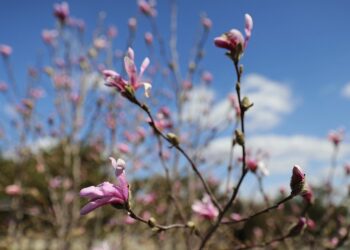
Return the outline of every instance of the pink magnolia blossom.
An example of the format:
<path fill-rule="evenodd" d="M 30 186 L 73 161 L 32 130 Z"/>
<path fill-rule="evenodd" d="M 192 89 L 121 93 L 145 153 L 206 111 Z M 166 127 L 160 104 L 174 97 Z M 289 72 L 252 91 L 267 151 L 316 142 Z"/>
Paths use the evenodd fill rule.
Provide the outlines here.
<path fill-rule="evenodd" d="M 98 37 L 100 38 L 96 38 L 93 42 L 95 48 L 99 50 L 105 49 L 108 45 L 108 44 L 107 40 L 103 37 Z"/>
<path fill-rule="evenodd" d="M 4 82 L 0 82 L 0 92 L 6 92 L 8 89 L 8 85 Z"/>
<path fill-rule="evenodd" d="M 305 186 L 305 175 L 302 169 L 297 165 L 296 164 L 293 168 L 293 170 L 290 185 L 292 191 L 291 192 L 292 195 L 296 195 L 300 194 L 303 190 Z"/>
<path fill-rule="evenodd" d="M 60 4 L 55 4 L 54 7 L 54 16 L 58 18 L 60 22 L 65 22 L 67 18 L 69 15 L 69 6 L 67 2 L 63 2 Z"/>
<path fill-rule="evenodd" d="M 127 216 L 124 217 L 124 222 L 126 225 L 130 225 L 135 223 L 137 221 L 131 217 L 127 215 Z"/>
<path fill-rule="evenodd" d="M 291 236 L 296 236 L 302 233 L 303 230 L 305 229 L 307 221 L 306 218 L 302 217 L 301 217 L 296 225 L 293 226 L 290 230 L 288 235 Z"/>
<path fill-rule="evenodd" d="M 104 70 L 103 73 L 106 81 L 106 85 L 111 87 L 115 87 L 120 93 L 125 93 L 127 86 L 131 87 L 134 91 L 143 85 L 145 90 L 145 96 L 149 98 L 150 92 L 151 84 L 146 82 L 141 81 L 143 74 L 148 66 L 150 62 L 148 57 L 145 58 L 141 65 L 140 69 L 140 73 L 138 75 L 134 60 L 134 51 L 129 47 L 127 54 L 124 58 L 124 66 L 129 78 L 128 81 L 124 79 L 116 72 L 112 70 Z"/>
<path fill-rule="evenodd" d="M 153 42 L 153 37 L 152 33 L 148 32 L 146 32 L 144 36 L 146 44 L 151 45 Z"/>
<path fill-rule="evenodd" d="M 58 36 L 58 34 L 57 30 L 46 30 L 46 29 L 42 31 L 42 38 L 44 42 L 50 45 L 54 45 L 53 44 L 55 40 Z"/>
<path fill-rule="evenodd" d="M 5 191 L 6 194 L 12 196 L 20 195 L 22 193 L 22 189 L 21 186 L 20 186 L 16 184 L 14 184 L 6 186 Z"/>
<path fill-rule="evenodd" d="M 110 26 L 108 29 L 107 34 L 109 38 L 114 38 L 118 35 L 118 31 L 117 27 L 114 26 Z"/>
<path fill-rule="evenodd" d="M 208 30 L 212 27 L 212 23 L 211 19 L 210 19 L 207 17 L 202 17 L 201 22 L 204 28 Z"/>
<path fill-rule="evenodd" d="M 345 172 L 345 174 L 349 176 L 350 174 L 350 163 L 346 163 L 348 164 L 345 164 L 344 168 Z"/>
<path fill-rule="evenodd" d="M 240 46 L 240 50 L 242 50 L 246 48 L 249 40 L 251 36 L 251 32 L 253 27 L 253 21 L 250 15 L 249 14 L 245 14 L 245 35 L 246 33 L 245 39 L 242 34 L 239 30 L 235 29 L 231 29 L 230 31 L 223 34 L 221 36 L 214 39 L 214 42 L 217 47 L 226 49 L 230 51 L 234 51 L 237 50 L 237 47 Z M 243 51 L 238 51 L 241 52 Z"/>
<path fill-rule="evenodd" d="M 9 46 L 4 44 L 0 44 L 0 54 L 4 57 L 9 57 L 12 53 L 12 48 Z"/>
<path fill-rule="evenodd" d="M 230 218 L 234 221 L 238 221 L 242 219 L 242 216 L 238 213 L 232 213 L 230 216 Z"/>
<path fill-rule="evenodd" d="M 213 78 L 212 74 L 208 71 L 204 71 L 202 75 L 202 80 L 207 84 L 211 83 L 213 79 Z"/>
<path fill-rule="evenodd" d="M 138 0 L 138 6 L 141 12 L 146 15 L 149 16 L 156 16 L 157 13 L 155 9 L 155 3 L 153 0 L 152 2 L 150 1 L 142 0 Z"/>
<path fill-rule="evenodd" d="M 328 137 L 329 141 L 330 141 L 336 146 L 337 146 L 343 141 L 344 135 L 345 133 L 343 129 L 340 129 L 336 131 L 334 130 L 330 131 L 328 135 Z"/>
<path fill-rule="evenodd" d="M 126 179 L 125 172 L 125 164 L 124 160 L 120 159 L 116 160 L 110 156 L 110 158 L 112 165 L 115 169 L 115 174 L 119 184 L 116 185 L 109 182 L 104 182 L 97 186 L 92 186 L 84 188 L 80 191 L 80 196 L 85 197 L 90 199 L 89 203 L 83 207 L 80 212 L 82 216 L 92 211 L 101 206 L 110 204 L 116 206 L 124 206 L 128 203 L 129 195 L 129 185 Z"/>
<path fill-rule="evenodd" d="M 117 147 L 118 151 L 122 153 L 123 154 L 128 154 L 130 153 L 130 149 L 128 145 L 124 143 L 121 143 L 117 145 Z"/>
<path fill-rule="evenodd" d="M 205 195 L 201 201 L 196 200 L 192 206 L 192 210 L 199 215 L 205 219 L 212 220 L 216 218 L 218 216 L 219 212 L 217 208 L 215 207 L 210 198 L 208 195 Z"/>
<path fill-rule="evenodd" d="M 130 30 L 135 31 L 137 26 L 137 19 L 133 17 L 132 17 L 130 18 L 129 18 L 128 22 L 128 26 Z"/>

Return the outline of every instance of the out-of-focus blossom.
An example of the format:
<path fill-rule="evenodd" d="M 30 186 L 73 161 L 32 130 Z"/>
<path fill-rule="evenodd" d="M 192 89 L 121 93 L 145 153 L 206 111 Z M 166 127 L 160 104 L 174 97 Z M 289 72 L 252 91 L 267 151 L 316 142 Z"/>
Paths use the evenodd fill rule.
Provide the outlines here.
<path fill-rule="evenodd" d="M 144 37 L 146 44 L 151 45 L 153 42 L 153 37 L 152 33 L 148 32 L 146 32 L 144 36 Z"/>
<path fill-rule="evenodd" d="M 212 82 L 213 78 L 212 74 L 208 71 L 204 71 L 202 74 L 202 79 L 206 84 L 210 84 Z"/>
<path fill-rule="evenodd" d="M 85 29 L 85 24 L 84 20 L 80 19 L 75 19 L 77 18 L 70 17 L 67 22 L 68 25 L 73 28 L 77 28 L 79 31 L 83 32 Z"/>
<path fill-rule="evenodd" d="M 127 215 L 126 217 L 125 215 L 124 222 L 126 225 L 130 225 L 133 224 L 137 221 L 131 217 Z"/>
<path fill-rule="evenodd" d="M 290 185 L 292 191 L 292 195 L 297 195 L 301 193 L 304 188 L 305 184 L 305 175 L 302 169 L 297 165 L 296 164 L 293 168 L 293 170 Z"/>
<path fill-rule="evenodd" d="M 130 30 L 135 31 L 137 26 L 137 19 L 133 17 L 132 17 L 130 18 L 129 18 L 128 22 L 128 26 Z"/>
<path fill-rule="evenodd" d="M 58 31 L 56 30 L 48 30 L 44 29 L 42 32 L 42 37 L 43 41 L 47 44 L 52 45 L 54 44 L 55 40 L 58 36 Z"/>
<path fill-rule="evenodd" d="M 184 90 L 191 90 L 193 86 L 191 81 L 187 80 L 184 80 L 182 84 Z"/>
<path fill-rule="evenodd" d="M 350 163 L 346 163 L 344 166 L 345 174 L 349 176 L 350 174 Z"/>
<path fill-rule="evenodd" d="M 240 31 L 236 29 L 232 29 L 229 31 L 214 39 L 214 42 L 217 47 L 226 49 L 230 51 L 232 57 L 233 56 L 239 58 L 240 54 L 242 54 L 244 49 L 247 47 L 247 44 L 251 36 L 251 32 L 253 27 L 253 21 L 250 15 L 249 14 L 245 14 L 245 32 L 246 36 L 244 38 Z"/>
<path fill-rule="evenodd" d="M 201 201 L 196 200 L 192 206 L 192 210 L 199 215 L 205 219 L 212 220 L 216 218 L 218 216 L 219 212 L 217 208 L 215 207 L 210 198 L 208 195 L 205 195 Z"/>
<path fill-rule="evenodd" d="M 305 228 L 306 226 L 306 218 L 302 217 L 301 217 L 296 225 L 293 226 L 290 230 L 288 235 L 292 237 L 299 235 L 300 235 Z"/>
<path fill-rule="evenodd" d="M 102 37 L 98 37 L 100 38 L 96 38 L 94 41 L 94 47 L 99 50 L 105 49 L 108 45 L 108 43 L 106 39 Z"/>
<path fill-rule="evenodd" d="M 114 158 L 110 157 L 112 165 L 115 169 L 115 174 L 118 182 L 117 185 L 108 182 L 104 182 L 97 186 L 92 186 L 84 188 L 80 191 L 80 196 L 85 197 L 90 199 L 89 203 L 83 207 L 80 212 L 82 216 L 104 205 L 110 204 L 118 208 L 121 206 L 124 207 L 128 203 L 129 195 L 129 185 L 126 179 L 125 172 L 125 161 L 119 158 L 117 162 Z"/>
<path fill-rule="evenodd" d="M 12 196 L 16 196 L 21 194 L 22 193 L 22 189 L 21 186 L 20 186 L 16 184 L 14 184 L 6 186 L 5 191 L 6 194 Z"/>
<path fill-rule="evenodd" d="M 116 37 L 118 33 L 118 29 L 114 26 L 110 26 L 107 31 L 107 36 L 110 38 L 114 38 Z"/>
<path fill-rule="evenodd" d="M 6 92 L 8 89 L 8 85 L 4 82 L 0 82 L 0 92 Z"/>
<path fill-rule="evenodd" d="M 138 4 L 140 11 L 144 14 L 148 16 L 152 16 L 152 17 L 156 16 L 157 13 L 155 9 L 155 3 L 154 1 L 138 0 Z"/>
<path fill-rule="evenodd" d="M 313 192 L 309 185 L 306 183 L 302 192 L 301 191 L 301 195 L 306 203 L 310 204 L 313 203 Z"/>
<path fill-rule="evenodd" d="M 62 23 L 64 23 L 68 17 L 69 15 L 69 6 L 67 2 L 63 2 L 60 4 L 55 4 L 54 7 L 54 16 Z"/>
<path fill-rule="evenodd" d="M 315 221 L 309 218 L 307 220 L 307 228 L 310 230 L 314 230 L 316 228 L 316 224 Z"/>
<path fill-rule="evenodd" d="M 124 58 L 124 66 L 129 78 L 128 81 L 124 80 L 118 73 L 112 70 L 104 70 L 103 73 L 106 81 L 106 85 L 111 87 L 115 87 L 118 91 L 122 93 L 122 94 L 126 92 L 127 88 L 131 88 L 132 93 L 140 87 L 144 85 L 145 92 L 145 96 L 149 98 L 150 94 L 151 84 L 146 82 L 142 82 L 142 78 L 143 74 L 148 66 L 150 62 L 148 57 L 145 58 L 141 65 L 140 69 L 140 73 L 138 75 L 134 60 L 134 51 L 129 47 L 127 54 Z"/>
<path fill-rule="evenodd" d="M 143 196 L 139 196 L 137 200 L 142 203 L 144 204 L 142 205 L 148 205 L 152 203 L 156 200 L 156 196 L 157 197 L 155 193 L 149 193 L 145 194 L 141 195 Z"/>
<path fill-rule="evenodd" d="M 60 177 L 53 177 L 55 178 L 51 178 L 49 181 L 49 187 L 53 189 L 57 189 L 57 188 L 61 187 L 62 183 L 62 178 Z"/>
<path fill-rule="evenodd" d="M 164 106 L 159 109 L 159 113 L 163 115 L 165 119 L 166 117 L 167 119 L 170 118 L 171 114 L 171 112 L 169 108 L 165 106 Z"/>
<path fill-rule="evenodd" d="M 35 99 L 39 99 L 43 97 L 45 95 L 45 91 L 42 89 L 38 88 L 34 88 L 30 90 L 30 96 Z"/>
<path fill-rule="evenodd" d="M 211 19 L 210 19 L 207 17 L 202 17 L 201 20 L 203 27 L 208 30 L 211 29 L 212 25 L 212 23 Z"/>
<path fill-rule="evenodd" d="M 328 135 L 328 137 L 329 141 L 333 143 L 336 147 L 337 146 L 343 141 L 345 132 L 343 129 L 338 129 L 337 131 L 335 130 L 330 131 Z"/>
<path fill-rule="evenodd" d="M 4 57 L 9 57 L 12 53 L 12 47 L 8 46 L 10 45 L 0 44 L 0 54 Z"/>
<path fill-rule="evenodd" d="M 238 213 L 232 213 L 230 216 L 230 218 L 234 221 L 238 221 L 242 219 L 241 215 Z"/>
<path fill-rule="evenodd" d="M 71 79 L 68 75 L 63 74 L 59 74 L 54 76 L 53 80 L 55 87 L 59 89 L 66 88 L 71 88 L 72 84 L 72 80 Z"/>
<path fill-rule="evenodd" d="M 118 151 L 122 153 L 123 154 L 128 154 L 130 153 L 130 149 L 128 145 L 124 143 L 121 143 L 117 145 L 117 147 Z"/>

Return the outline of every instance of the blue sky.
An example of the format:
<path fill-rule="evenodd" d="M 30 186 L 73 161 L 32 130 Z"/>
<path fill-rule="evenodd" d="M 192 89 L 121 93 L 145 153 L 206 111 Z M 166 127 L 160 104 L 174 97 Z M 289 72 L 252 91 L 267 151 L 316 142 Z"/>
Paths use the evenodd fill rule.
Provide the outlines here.
<path fill-rule="evenodd" d="M 254 27 L 251 39 L 242 62 L 245 66 L 245 76 L 253 76 L 283 86 L 282 90 L 289 93 L 281 97 L 278 91 L 263 97 L 267 100 L 278 100 L 288 111 L 275 113 L 279 120 L 277 124 L 263 130 L 251 130 L 251 135 L 262 136 L 276 136 L 299 140 L 302 145 L 304 139 L 315 139 L 309 146 L 320 144 L 330 129 L 341 127 L 350 128 L 349 113 L 350 97 L 346 98 L 342 93 L 344 86 L 350 82 L 349 64 L 350 52 L 349 12 L 350 2 L 345 0 L 329 1 L 322 0 L 304 1 L 300 0 L 288 1 L 271 0 L 267 1 L 195 0 L 196 1 L 179 0 L 178 46 L 180 55 L 180 62 L 184 71 L 195 37 L 195 31 L 199 29 L 199 15 L 204 12 L 211 18 L 214 24 L 205 47 L 206 57 L 200 67 L 212 72 L 214 76 L 213 88 L 215 88 L 218 101 L 226 96 L 227 91 L 232 90 L 234 76 L 232 65 L 224 56 L 224 51 L 215 47 L 212 42 L 215 37 L 232 28 L 244 29 L 244 13 L 250 13 L 254 20 Z M 23 80 L 28 66 L 35 64 L 35 57 L 41 51 L 46 52 L 40 36 L 41 32 L 44 28 L 54 28 L 54 19 L 52 15 L 52 6 L 56 1 L 47 0 L 38 1 L 2 0 L 0 11 L 0 43 L 12 45 L 14 52 L 11 59 L 17 78 Z M 87 27 L 87 36 L 91 35 L 92 30 L 95 26 L 99 11 L 106 11 L 107 15 L 106 23 L 116 25 L 120 32 L 115 46 L 123 48 L 127 33 L 126 24 L 129 17 L 134 16 L 138 18 L 138 31 L 137 39 L 143 43 L 143 33 L 151 29 L 145 17 L 140 14 L 134 1 L 121 0 L 117 1 L 108 0 L 102 1 L 68 1 L 72 16 L 84 19 Z M 169 36 L 169 1 L 158 1 L 157 9 L 158 13 L 157 19 L 164 37 Z M 143 58 L 147 54 L 141 49 L 145 47 L 136 42 L 137 58 Z M 3 69 L 0 67 L 0 80 L 6 80 Z M 306 158 L 311 162 L 312 151 L 308 151 Z M 329 149 L 323 145 L 322 154 Z M 350 151 L 347 144 L 345 152 Z"/>
<path fill-rule="evenodd" d="M 199 26 L 198 17 L 201 12 L 206 12 L 213 21 L 213 27 L 206 47 L 207 57 L 202 66 L 213 72 L 215 79 L 214 83 L 220 90 L 225 89 L 232 75 L 230 62 L 223 57 L 224 52 L 215 48 L 212 43 L 213 38 L 234 27 L 242 29 L 244 24 L 243 13 L 250 13 L 254 19 L 254 29 L 251 41 L 243 61 L 246 66 L 246 74 L 254 72 L 289 85 L 298 102 L 297 109 L 291 114 L 275 129 L 288 133 L 298 132 L 322 136 L 331 128 L 341 126 L 349 127 L 348 110 L 349 101 L 341 97 L 340 93 L 343 86 L 350 81 L 348 66 L 350 55 L 350 33 L 347 26 L 350 22 L 348 12 L 350 5 L 349 1 L 293 1 L 286 3 L 279 1 L 190 1 L 180 0 L 179 5 L 179 50 L 182 64 L 187 66 L 187 61 L 195 36 L 194 31 L 198 30 Z M 13 61 L 17 74 L 23 77 L 25 68 L 34 63 L 37 53 L 45 49 L 41 41 L 40 34 L 42 29 L 54 27 L 54 20 L 52 16 L 52 6 L 56 1 L 35 1 L 2 0 L 0 14 L 0 22 L 3 24 L 0 31 L 0 43 L 10 44 L 14 48 Z M 118 27 L 121 41 L 126 35 L 126 21 L 131 16 L 138 16 L 140 31 L 137 37 L 142 41 L 143 31 L 150 30 L 149 24 L 145 18 L 139 14 L 136 5 L 133 1 L 68 1 L 72 15 L 84 19 L 87 24 L 88 34 L 96 23 L 98 12 L 102 10 L 106 11 L 107 15 L 106 23 L 113 24 Z M 168 1 L 158 1 L 158 21 L 165 37 L 168 33 L 169 6 Z M 5 74 L 1 71 L 0 79 Z M 216 67 L 219 62 L 221 67 Z"/>

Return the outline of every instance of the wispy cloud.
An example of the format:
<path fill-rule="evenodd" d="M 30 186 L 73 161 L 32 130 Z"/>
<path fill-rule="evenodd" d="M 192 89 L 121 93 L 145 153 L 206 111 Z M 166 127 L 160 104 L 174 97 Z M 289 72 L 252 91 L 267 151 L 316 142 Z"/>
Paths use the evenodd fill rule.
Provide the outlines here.
<path fill-rule="evenodd" d="M 344 85 L 341 91 L 341 94 L 343 97 L 350 98 L 350 82 L 348 82 L 348 83 Z"/>
<path fill-rule="evenodd" d="M 330 165 L 330 161 L 333 150 L 331 143 L 326 138 L 322 138 L 304 135 L 294 135 L 290 136 L 284 135 L 269 134 L 267 135 L 260 135 L 247 138 L 247 147 L 253 150 L 263 149 L 269 153 L 269 158 L 268 165 L 271 175 L 289 174 L 294 164 L 297 164 L 303 167 L 314 180 L 325 177 L 328 172 L 326 170 Z M 212 142 L 206 149 L 205 153 L 204 153 L 209 161 L 220 162 L 224 159 L 228 159 L 231 140 L 231 137 L 222 137 Z M 343 143 L 338 154 L 340 164 L 349 159 L 350 151 L 350 143 Z"/>
<path fill-rule="evenodd" d="M 242 89 L 245 95 L 254 103 L 254 107 L 247 113 L 247 128 L 251 131 L 266 131 L 275 127 L 283 120 L 284 116 L 290 113 L 295 109 L 296 103 L 294 96 L 293 98 L 292 90 L 284 83 L 272 80 L 264 76 L 257 74 L 250 74 L 243 80 Z"/>

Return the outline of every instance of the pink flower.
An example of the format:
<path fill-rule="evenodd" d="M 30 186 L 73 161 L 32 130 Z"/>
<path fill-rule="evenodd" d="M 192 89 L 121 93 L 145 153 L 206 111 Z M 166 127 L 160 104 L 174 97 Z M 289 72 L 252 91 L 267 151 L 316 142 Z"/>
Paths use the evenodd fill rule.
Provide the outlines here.
<path fill-rule="evenodd" d="M 208 30 L 212 27 L 212 21 L 207 17 L 202 17 L 201 21 L 204 28 Z"/>
<path fill-rule="evenodd" d="M 107 33 L 108 37 L 112 38 L 116 37 L 118 33 L 118 29 L 114 26 L 110 26 L 108 29 Z"/>
<path fill-rule="evenodd" d="M 302 217 L 301 217 L 296 225 L 293 226 L 290 230 L 288 235 L 294 237 L 292 236 L 296 236 L 302 233 L 303 229 L 304 230 L 306 226 L 306 218 Z"/>
<path fill-rule="evenodd" d="M 296 195 L 300 194 L 303 190 L 305 186 L 305 175 L 302 169 L 297 165 L 296 164 L 293 168 L 293 170 L 290 185 L 292 191 L 291 192 L 292 195 Z"/>
<path fill-rule="evenodd" d="M 4 82 L 0 82 L 0 92 L 6 92 L 8 89 L 8 85 Z"/>
<path fill-rule="evenodd" d="M 345 172 L 345 174 L 349 176 L 350 174 L 350 163 L 346 163 L 348 164 L 345 164 L 344 168 Z"/>
<path fill-rule="evenodd" d="M 137 19 L 133 17 L 131 17 L 130 19 L 129 17 L 128 23 L 129 29 L 135 31 L 137 26 Z"/>
<path fill-rule="evenodd" d="M 0 47 L 0 53 L 3 57 L 7 57 L 11 55 L 12 51 L 12 48 L 10 46 L 3 44 L 1 44 Z"/>
<path fill-rule="evenodd" d="M 145 96 L 149 98 L 151 85 L 150 83 L 142 82 L 141 79 L 144 73 L 150 62 L 148 57 L 145 58 L 141 65 L 140 69 L 140 73 L 138 75 L 134 60 L 134 51 L 129 47 L 127 54 L 124 58 L 124 66 L 129 78 L 128 81 L 124 79 L 116 72 L 112 70 L 104 70 L 103 73 L 106 81 L 107 81 L 106 85 L 111 87 L 115 87 L 119 92 L 124 93 L 127 86 L 131 87 L 134 92 L 136 90 L 143 85 L 145 90 Z"/>
<path fill-rule="evenodd" d="M 146 32 L 144 36 L 146 44 L 151 45 L 153 42 L 153 37 L 152 33 L 148 32 Z"/>
<path fill-rule="evenodd" d="M 108 45 L 108 43 L 105 38 L 101 37 L 97 38 L 93 41 L 93 43 L 95 48 L 99 50 L 105 49 Z"/>
<path fill-rule="evenodd" d="M 137 221 L 131 217 L 127 215 L 127 216 L 124 217 L 124 222 L 126 225 L 130 225 L 135 223 Z"/>
<path fill-rule="evenodd" d="M 153 2 L 151 2 L 143 0 L 138 0 L 138 5 L 141 12 L 147 16 L 153 16 L 153 17 L 157 14 L 155 8 L 154 9 L 155 5 Z"/>
<path fill-rule="evenodd" d="M 65 22 L 69 14 L 69 6 L 67 2 L 63 2 L 60 4 L 55 4 L 54 7 L 54 16 L 58 18 L 61 23 Z"/>
<path fill-rule="evenodd" d="M 55 40 L 58 36 L 58 34 L 57 30 L 46 30 L 46 29 L 42 31 L 42 38 L 44 42 L 50 45 L 54 45 L 53 44 Z"/>
<path fill-rule="evenodd" d="M 97 186 L 92 186 L 84 188 L 80 191 L 80 196 L 85 197 L 90 199 L 89 203 L 83 207 L 80 212 L 82 216 L 92 211 L 101 206 L 110 204 L 114 206 L 119 208 L 120 206 L 124 207 L 128 202 L 129 194 L 129 186 L 125 174 L 125 162 L 121 159 L 116 160 L 110 156 L 110 158 L 112 165 L 115 169 L 115 174 L 118 181 L 117 185 L 108 182 L 104 182 Z"/>
<path fill-rule="evenodd" d="M 16 184 L 14 184 L 6 186 L 5 191 L 6 194 L 12 196 L 20 195 L 22 192 L 21 186 L 20 186 Z"/>
<path fill-rule="evenodd" d="M 247 168 L 251 171 L 254 172 L 257 170 L 258 164 L 256 160 L 254 159 L 248 158 L 246 161 Z"/>
<path fill-rule="evenodd" d="M 336 146 L 338 146 L 341 141 L 343 141 L 344 136 L 344 132 L 345 133 L 343 129 L 338 129 L 337 131 L 333 130 L 329 132 L 328 137 L 329 141 L 330 141 Z"/>
<path fill-rule="evenodd" d="M 213 78 L 212 74 L 208 71 L 204 71 L 202 75 L 202 80 L 206 83 L 208 84 L 212 82 Z"/>
<path fill-rule="evenodd" d="M 192 206 L 192 210 L 199 215 L 205 219 L 211 220 L 215 219 L 218 215 L 219 214 L 218 210 L 213 204 L 209 196 L 207 195 L 205 195 L 201 201 L 196 200 Z"/>
<path fill-rule="evenodd" d="M 251 32 L 253 27 L 253 21 L 250 15 L 249 14 L 245 14 L 245 31 L 246 37 L 244 38 L 242 34 L 239 30 L 235 29 L 231 29 L 230 31 L 225 33 L 219 37 L 215 38 L 214 42 L 217 47 L 226 49 L 232 52 L 233 51 L 237 51 L 237 47 L 238 49 L 238 53 L 241 54 L 246 47 L 247 43 L 251 36 Z"/>
<path fill-rule="evenodd" d="M 234 221 L 238 221 L 242 219 L 241 215 L 238 213 L 232 213 L 230 216 L 230 218 Z"/>
<path fill-rule="evenodd" d="M 313 194 L 312 190 L 308 184 L 306 182 L 305 184 L 304 189 L 301 193 L 301 195 L 306 203 L 309 203 L 307 204 L 313 203 Z"/>
<path fill-rule="evenodd" d="M 123 153 L 121 154 L 126 154 L 130 153 L 130 150 L 128 145 L 124 143 L 119 143 L 117 147 L 119 152 Z"/>

